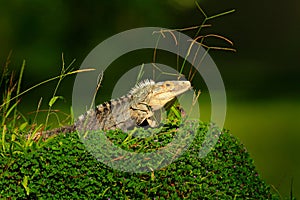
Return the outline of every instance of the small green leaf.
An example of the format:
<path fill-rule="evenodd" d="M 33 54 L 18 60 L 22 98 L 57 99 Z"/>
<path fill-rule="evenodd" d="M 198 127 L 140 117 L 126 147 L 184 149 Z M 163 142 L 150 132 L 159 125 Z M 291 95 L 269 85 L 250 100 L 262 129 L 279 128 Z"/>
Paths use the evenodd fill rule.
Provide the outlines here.
<path fill-rule="evenodd" d="M 54 98 L 53 96 L 49 102 L 49 106 L 52 107 L 55 102 L 59 99 L 63 99 L 63 97 L 61 96 L 54 96 Z"/>
<path fill-rule="evenodd" d="M 26 122 L 25 122 L 21 124 L 19 128 L 20 130 L 21 131 L 22 131 L 27 127 L 28 123 Z"/>
<path fill-rule="evenodd" d="M 28 182 L 28 176 L 24 176 L 22 183 L 22 184 L 26 191 L 26 194 L 29 195 L 30 189 L 29 191 Z"/>
<path fill-rule="evenodd" d="M 17 101 L 16 103 L 14 103 L 12 107 L 8 110 L 5 116 L 5 118 L 7 118 L 11 112 L 15 109 L 18 103 Z"/>
<path fill-rule="evenodd" d="M 16 137 L 15 133 L 14 135 L 13 133 L 11 136 L 11 141 L 15 141 Z"/>

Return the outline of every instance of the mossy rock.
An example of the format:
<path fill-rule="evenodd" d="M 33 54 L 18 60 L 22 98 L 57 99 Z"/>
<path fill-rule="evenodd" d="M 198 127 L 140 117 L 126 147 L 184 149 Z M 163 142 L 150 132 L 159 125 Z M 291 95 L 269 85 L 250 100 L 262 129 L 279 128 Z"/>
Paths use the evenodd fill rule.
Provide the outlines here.
<path fill-rule="evenodd" d="M 245 148 L 238 140 L 227 131 L 223 131 L 214 147 L 206 157 L 200 158 L 199 153 L 209 125 L 200 123 L 198 130 L 186 151 L 173 162 L 159 170 L 142 173 L 131 173 L 115 170 L 98 161 L 89 153 L 77 134 L 61 135 L 46 141 L 42 148 L 23 154 L 17 154 L 9 160 L 0 160 L 0 165 L 4 170 L 1 175 L 0 198 L 39 199 L 145 199 L 279 199 L 277 195 L 272 193 L 270 187 L 261 178 L 256 170 L 253 162 Z M 126 138 L 126 134 L 118 131 L 112 131 L 106 134 L 117 144 L 123 144 L 122 148 L 129 150 L 133 148 L 132 142 L 122 143 Z M 163 134 L 146 143 L 152 145 L 153 149 L 161 148 L 162 143 L 157 140 L 171 141 L 176 131 L 170 132 Z M 144 145 L 145 140 L 132 140 L 135 144 Z M 9 162 L 14 164 L 8 165 Z"/>

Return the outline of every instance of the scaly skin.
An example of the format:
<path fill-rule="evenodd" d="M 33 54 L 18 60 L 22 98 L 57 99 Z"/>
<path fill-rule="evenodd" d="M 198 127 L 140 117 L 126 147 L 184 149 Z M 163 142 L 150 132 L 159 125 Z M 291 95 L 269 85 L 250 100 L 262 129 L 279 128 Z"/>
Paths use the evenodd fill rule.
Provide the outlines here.
<path fill-rule="evenodd" d="M 144 80 L 136 85 L 128 94 L 119 98 L 99 105 L 94 109 L 89 110 L 78 118 L 74 125 L 66 126 L 44 132 L 37 134 L 37 140 L 42 134 L 44 139 L 60 133 L 70 133 L 75 131 L 100 130 L 122 129 L 124 131 L 132 127 L 141 125 L 142 124 L 146 124 L 152 127 L 158 126 L 154 118 L 154 112 L 160 109 L 177 96 L 185 92 L 191 88 L 191 85 L 189 81 L 173 81 L 155 82 L 151 80 Z"/>

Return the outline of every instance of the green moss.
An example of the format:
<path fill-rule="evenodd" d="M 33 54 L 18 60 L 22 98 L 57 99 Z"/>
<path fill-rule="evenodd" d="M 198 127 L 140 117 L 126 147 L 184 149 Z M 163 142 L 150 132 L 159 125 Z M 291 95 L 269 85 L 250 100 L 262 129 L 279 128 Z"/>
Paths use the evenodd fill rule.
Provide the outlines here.
<path fill-rule="evenodd" d="M 174 162 L 160 170 L 144 173 L 128 173 L 115 170 L 96 160 L 86 149 L 77 134 L 61 135 L 49 140 L 44 147 L 24 154 L 15 154 L 9 159 L 2 159 L 0 164 L 2 169 L 0 184 L 0 198 L 38 198 L 73 199 L 77 198 L 104 199 L 207 199 L 217 198 L 222 199 L 279 199 L 276 195 L 271 193 L 270 188 L 261 178 L 255 168 L 252 160 L 244 147 L 231 134 L 226 131 L 220 135 L 218 142 L 212 151 L 203 159 L 199 158 L 199 153 L 208 125 L 200 124 L 198 132 L 189 148 Z M 127 138 L 120 132 L 115 131 L 107 134 L 115 143 L 120 145 Z M 133 140 L 121 147 L 131 149 L 133 142 L 139 145 L 145 145 L 145 140 Z M 157 143 L 158 137 L 152 141 L 147 140 L 147 145 L 151 144 L 154 149 L 162 143 Z M 173 132 L 160 135 L 167 140 L 171 140 Z M 7 165 L 11 160 L 15 160 L 12 165 Z"/>

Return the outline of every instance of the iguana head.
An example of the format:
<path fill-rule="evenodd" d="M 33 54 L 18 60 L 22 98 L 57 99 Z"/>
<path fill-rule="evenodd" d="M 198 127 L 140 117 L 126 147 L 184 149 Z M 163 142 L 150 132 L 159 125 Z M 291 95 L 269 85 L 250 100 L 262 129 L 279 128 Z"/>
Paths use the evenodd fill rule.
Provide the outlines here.
<path fill-rule="evenodd" d="M 156 83 L 152 80 L 147 79 L 143 81 L 142 81 L 135 86 L 129 93 L 131 97 L 132 101 L 132 105 L 136 105 L 141 104 L 149 106 L 153 111 L 157 110 L 161 108 L 167 103 L 173 99 L 177 96 L 185 92 L 191 88 L 191 83 L 188 81 L 170 81 L 158 82 Z"/>
<path fill-rule="evenodd" d="M 173 99 L 177 96 L 185 92 L 191 88 L 191 83 L 188 81 L 165 81 L 163 82 L 159 82 L 154 84 L 152 91 L 149 95 L 147 100 L 146 100 L 148 105 L 151 106 L 152 110 L 157 110 L 161 108 L 167 103 Z"/>

